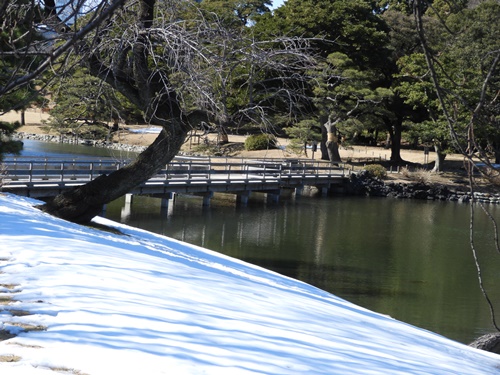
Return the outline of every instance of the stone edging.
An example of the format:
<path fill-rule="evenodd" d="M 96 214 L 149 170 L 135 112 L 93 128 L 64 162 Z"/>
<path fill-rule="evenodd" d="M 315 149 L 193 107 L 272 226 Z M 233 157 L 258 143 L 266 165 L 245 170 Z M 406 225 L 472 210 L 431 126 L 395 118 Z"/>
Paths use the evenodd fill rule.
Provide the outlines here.
<path fill-rule="evenodd" d="M 431 185 L 420 183 L 386 183 L 379 179 L 371 177 L 367 171 L 360 172 L 351 174 L 349 183 L 347 184 L 345 193 L 348 195 L 361 195 L 379 197 L 391 197 L 401 199 L 413 199 L 447 201 L 454 201 L 464 203 L 470 202 L 472 198 L 470 191 L 455 189 L 451 189 L 442 185 Z M 72 137 L 52 135 L 34 134 L 20 132 L 15 134 L 15 139 L 21 140 L 26 139 L 39 141 L 75 144 L 76 143 L 89 145 L 123 151 L 137 152 L 139 153 L 146 149 L 146 146 L 140 146 L 123 144 L 114 142 L 96 141 L 79 141 Z M 480 202 L 487 203 L 500 204 L 500 194 L 494 194 L 474 192 L 474 199 Z"/>
<path fill-rule="evenodd" d="M 371 177 L 367 171 L 360 172 L 351 174 L 349 183 L 346 189 L 346 193 L 350 195 L 359 195 L 385 197 L 391 197 L 401 199 L 413 199 L 441 201 L 453 201 L 463 203 L 467 203 L 473 200 L 471 192 L 460 188 L 451 189 L 443 185 L 432 185 L 421 183 L 396 183 L 394 182 L 386 183 L 382 180 Z M 485 203 L 500 204 L 500 194 L 492 194 L 488 193 L 474 192 L 473 196 L 475 201 Z"/>
<path fill-rule="evenodd" d="M 116 150 L 133 152 L 137 152 L 139 153 L 143 151 L 148 147 L 145 146 L 131 145 L 114 142 L 87 140 L 77 139 L 73 137 L 70 137 L 63 135 L 31 134 L 29 133 L 19 132 L 14 134 L 13 138 L 19 140 L 23 140 L 23 139 L 57 143 L 78 144 L 112 149 Z"/>

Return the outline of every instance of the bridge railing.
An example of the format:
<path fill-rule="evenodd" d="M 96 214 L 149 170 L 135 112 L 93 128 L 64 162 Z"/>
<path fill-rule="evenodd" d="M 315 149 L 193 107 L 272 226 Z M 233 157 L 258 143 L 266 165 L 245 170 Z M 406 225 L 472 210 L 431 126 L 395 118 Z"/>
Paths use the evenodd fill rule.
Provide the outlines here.
<path fill-rule="evenodd" d="M 277 179 L 319 176 L 324 177 L 345 176 L 346 170 L 342 167 L 334 166 L 329 163 L 318 161 L 290 160 L 282 159 L 251 160 L 245 159 L 223 158 L 206 158 L 204 159 L 175 159 L 154 177 L 156 179 L 173 180 L 186 178 L 189 179 L 199 179 L 203 178 L 219 180 L 225 177 L 233 179 L 237 177 L 247 180 L 254 179 Z"/>
<path fill-rule="evenodd" d="M 102 174 L 108 174 L 122 167 L 125 163 L 113 161 L 75 161 L 35 160 L 24 160 L 15 159 L 2 162 L 7 172 L 4 176 L 4 182 L 15 181 L 22 181 L 31 182 L 41 180 L 57 180 L 61 181 L 68 180 L 76 180 L 80 179 L 89 180 L 93 179 Z"/>
<path fill-rule="evenodd" d="M 262 159 L 220 158 L 191 158 L 177 157 L 150 180 L 175 182 L 194 183 L 201 180 L 226 181 L 237 179 L 246 180 L 281 180 L 301 178 L 307 178 L 312 179 L 322 177 L 345 176 L 345 169 L 338 166 L 333 166 L 329 163 L 319 161 L 299 159 Z M 7 172 L 4 178 L 4 184 L 15 183 L 33 183 L 74 181 L 85 182 L 104 174 L 108 174 L 120 168 L 130 161 L 102 160 L 90 160 L 76 159 L 71 161 L 49 160 L 29 160 L 18 158 L 3 161 Z"/>

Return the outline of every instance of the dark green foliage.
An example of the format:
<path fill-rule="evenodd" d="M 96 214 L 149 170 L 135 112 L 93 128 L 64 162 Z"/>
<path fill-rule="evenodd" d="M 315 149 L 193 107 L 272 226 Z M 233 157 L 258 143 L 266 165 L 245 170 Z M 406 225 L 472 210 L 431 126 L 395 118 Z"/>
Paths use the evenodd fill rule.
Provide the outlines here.
<path fill-rule="evenodd" d="M 257 19 L 256 30 L 259 34 L 268 35 L 281 34 L 313 38 L 324 37 L 324 41 L 318 41 L 316 45 L 324 57 L 333 52 L 340 52 L 346 54 L 359 66 L 377 66 L 382 70 L 386 64 L 388 55 L 385 47 L 388 41 L 388 29 L 382 19 L 375 14 L 370 3 L 362 0 L 288 0 L 283 6 L 275 10 L 274 14 L 267 14 Z"/>
<path fill-rule="evenodd" d="M 258 15 L 270 12 L 270 7 L 273 3 L 269 0 L 247 0 L 243 1 L 239 0 L 203 0 L 200 5 L 201 9 L 214 14 L 223 19 L 226 24 L 236 26 L 245 26 Z"/>
<path fill-rule="evenodd" d="M 21 125 L 19 122 L 13 123 L 9 123 L 0 121 L 0 161 L 2 161 L 5 154 L 17 154 L 21 151 L 23 146 L 22 142 L 18 141 L 11 140 L 10 137 Z"/>
<path fill-rule="evenodd" d="M 81 68 L 75 68 L 66 75 L 58 80 L 50 87 L 53 92 L 56 105 L 51 111 L 51 117 L 49 125 L 61 132 L 72 133 L 81 138 L 90 139 L 104 139 L 109 135 L 108 126 L 119 119 L 125 122 L 131 121 L 136 122 L 141 119 L 140 112 L 125 98 L 99 79 L 87 74 L 86 70 Z"/>
<path fill-rule="evenodd" d="M 378 84 L 383 80 L 381 76 L 374 70 L 357 66 L 345 53 L 335 52 L 330 54 L 324 62 L 318 66 L 319 70 L 313 74 L 316 85 L 313 91 L 315 104 L 321 115 L 325 117 L 335 113 L 335 117 L 341 120 L 336 127 L 348 140 L 354 138 L 356 134 L 360 134 L 365 129 L 373 130 L 384 126 L 379 118 L 383 108 L 380 104 L 392 98 L 394 92 Z"/>
<path fill-rule="evenodd" d="M 19 0 L 11 4 L 2 2 L 0 14 L 0 114 L 13 110 L 17 111 L 26 109 L 34 102 L 42 103 L 44 98 L 38 94 L 35 81 L 31 81 L 26 85 L 22 85 L 16 90 L 4 92 L 3 88 L 15 81 L 18 77 L 29 73 L 36 68 L 39 60 L 29 55 L 27 59 L 24 50 L 42 37 L 29 28 L 34 20 L 40 21 L 40 8 L 27 0 Z M 22 125 L 17 122 L 13 124 L 0 121 L 0 161 L 3 160 L 4 154 L 18 154 L 22 149 L 22 142 L 11 140 L 11 135 Z"/>
<path fill-rule="evenodd" d="M 319 143 L 321 140 L 321 125 L 317 119 L 309 119 L 307 120 L 303 120 L 298 123 L 294 126 L 290 127 L 284 129 L 285 133 L 291 138 L 288 148 L 295 150 L 299 154 L 303 152 L 307 155 L 306 145 L 314 142 Z"/>
<path fill-rule="evenodd" d="M 450 151 L 471 152 L 478 151 L 483 158 L 491 150 L 496 159 L 500 161 L 500 112 L 498 104 L 498 93 L 500 89 L 500 67 L 498 63 L 500 44 L 498 37 L 500 30 L 498 20 L 500 16 L 500 4 L 495 1 L 485 1 L 470 9 L 449 9 L 445 3 L 438 3 L 437 11 L 439 16 L 429 10 L 423 20 L 423 24 L 426 29 L 428 52 L 432 57 L 437 85 L 431 78 L 425 56 L 421 51 L 416 51 L 399 59 L 400 72 L 397 90 L 407 103 L 414 108 L 425 108 L 425 115 L 417 119 L 408 120 L 409 132 L 413 138 L 419 137 L 421 142 L 433 144 L 438 154 L 444 155 Z M 470 147 L 470 134 L 474 134 L 475 145 Z"/>
<path fill-rule="evenodd" d="M 394 94 L 390 88 L 390 76 L 394 69 L 393 55 L 390 49 L 389 29 L 386 23 L 377 13 L 378 9 L 375 3 L 362 0 L 288 0 L 284 5 L 276 10 L 273 15 L 264 15 L 258 19 L 255 28 L 259 35 L 282 33 L 289 35 L 313 38 L 312 44 L 322 58 L 316 68 L 307 72 L 310 76 L 310 96 L 312 105 L 308 108 L 311 112 L 298 119 L 317 117 L 321 125 L 331 116 L 338 120 L 337 128 L 348 140 L 365 131 L 375 132 L 394 127 L 387 119 L 395 117 L 391 115 L 388 105 L 393 101 Z"/>
<path fill-rule="evenodd" d="M 267 134 L 258 134 L 256 135 L 252 135 L 246 138 L 245 143 L 245 150 L 250 151 L 262 150 L 274 148 L 276 147 L 276 141 L 274 136 Z"/>

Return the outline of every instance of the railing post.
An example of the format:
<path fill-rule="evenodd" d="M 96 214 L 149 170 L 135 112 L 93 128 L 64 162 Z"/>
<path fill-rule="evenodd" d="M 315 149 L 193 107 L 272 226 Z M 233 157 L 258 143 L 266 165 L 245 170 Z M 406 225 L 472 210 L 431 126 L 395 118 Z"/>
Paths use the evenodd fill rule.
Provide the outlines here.
<path fill-rule="evenodd" d="M 232 174 L 236 174 L 247 181 L 255 181 L 270 182 L 271 178 L 276 183 L 276 179 L 283 186 L 288 186 L 285 180 L 289 177 L 291 172 L 294 177 L 299 177 L 303 176 L 305 184 L 323 184 L 327 178 L 331 179 L 345 177 L 351 172 L 343 162 L 338 166 L 321 161 L 299 160 L 292 165 L 289 160 L 268 159 L 264 160 L 248 160 L 232 158 L 211 158 L 209 159 L 181 160 L 175 164 L 166 166 L 162 173 L 166 173 L 164 179 L 168 180 L 171 176 L 176 180 L 179 172 L 176 168 L 180 166 L 182 174 L 190 179 L 204 175 L 208 184 L 215 180 L 221 184 L 226 179 L 226 184 L 231 185 L 232 179 Z M 16 159 L 16 169 L 21 169 L 25 178 L 29 178 L 29 184 L 41 177 L 44 172 L 55 175 L 59 173 L 58 177 L 61 184 L 65 183 L 67 179 L 76 179 L 80 172 L 93 179 L 101 173 L 115 168 L 119 168 L 123 161 L 116 161 L 112 163 L 105 161 L 58 161 L 46 160 L 44 166 L 42 161 L 20 161 Z M 198 167 L 208 168 L 207 172 L 198 170 Z M 225 176 L 219 179 L 219 173 Z M 289 186 L 296 186 L 295 181 Z M 89 175 L 85 174 L 86 167 Z M 229 191 L 234 187 L 228 186 Z M 210 197 L 206 197 L 206 204 Z M 258 174 L 254 179 L 253 174 Z M 302 174 L 298 169 L 302 168 Z M 176 175 L 170 175 L 173 171 Z M 166 186 L 169 181 L 165 181 Z"/>

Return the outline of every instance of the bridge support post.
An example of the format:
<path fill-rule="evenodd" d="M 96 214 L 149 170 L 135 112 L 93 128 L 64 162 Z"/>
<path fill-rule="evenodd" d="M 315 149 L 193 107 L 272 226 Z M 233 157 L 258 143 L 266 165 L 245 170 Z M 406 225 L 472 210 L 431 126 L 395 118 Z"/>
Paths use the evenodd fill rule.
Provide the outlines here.
<path fill-rule="evenodd" d="M 160 206 L 161 214 L 165 216 L 169 217 L 173 215 L 173 208 L 176 194 L 174 193 L 166 193 L 161 199 L 161 204 Z"/>
<path fill-rule="evenodd" d="M 267 194 L 267 203 L 278 203 L 281 192 L 280 190 L 275 190 L 277 191 L 269 192 Z"/>
<path fill-rule="evenodd" d="M 125 196 L 125 201 L 121 211 L 121 216 L 122 220 L 125 220 L 129 215 L 130 217 L 132 203 L 133 201 L 133 194 L 127 193 Z"/>
<path fill-rule="evenodd" d="M 169 206 L 170 200 L 173 200 L 173 193 L 169 193 L 167 194 L 161 198 L 161 208 L 164 209 L 168 208 Z"/>
<path fill-rule="evenodd" d="M 297 198 L 301 196 L 302 196 L 304 188 L 304 186 L 298 186 L 300 187 L 295 188 L 294 194 L 295 198 Z"/>
<path fill-rule="evenodd" d="M 213 196 L 214 193 L 212 192 L 207 192 L 202 195 L 203 197 L 203 207 L 209 207 L 210 205 L 210 201 Z"/>
<path fill-rule="evenodd" d="M 249 204 L 248 203 L 249 197 L 251 192 L 249 191 L 243 191 L 245 192 L 241 192 L 237 193 L 236 201 L 237 205 L 239 205 L 245 207 Z"/>
<path fill-rule="evenodd" d="M 132 205 L 125 203 L 121 210 L 120 215 L 120 217 L 122 221 L 126 221 L 130 216 L 131 214 L 131 206 Z"/>
<path fill-rule="evenodd" d="M 161 204 L 160 206 L 162 210 L 167 209 L 169 205 L 169 200 L 171 199 L 167 198 L 161 198 Z"/>
<path fill-rule="evenodd" d="M 131 205 L 133 200 L 133 194 L 129 194 L 129 193 L 125 195 L 125 204 L 127 205 Z"/>

